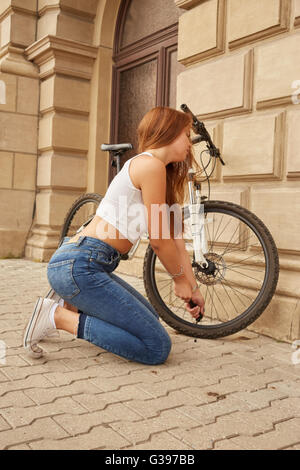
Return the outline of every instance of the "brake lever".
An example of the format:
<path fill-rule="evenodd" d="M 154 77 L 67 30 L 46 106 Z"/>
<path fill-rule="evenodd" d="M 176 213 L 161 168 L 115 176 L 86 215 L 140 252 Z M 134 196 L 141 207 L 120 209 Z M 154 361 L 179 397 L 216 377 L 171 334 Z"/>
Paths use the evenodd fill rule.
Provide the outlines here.
<path fill-rule="evenodd" d="M 193 120 L 193 126 L 196 131 L 198 134 L 196 137 L 192 138 L 192 143 L 193 145 L 200 142 L 205 141 L 207 142 L 207 146 L 211 155 L 215 157 L 220 159 L 222 165 L 225 166 L 225 163 L 220 154 L 220 150 L 216 147 L 212 141 L 210 136 L 203 123 L 200 121 L 198 119 L 192 112 L 188 107 L 186 104 L 182 104 L 181 107 L 182 111 L 191 115 Z"/>

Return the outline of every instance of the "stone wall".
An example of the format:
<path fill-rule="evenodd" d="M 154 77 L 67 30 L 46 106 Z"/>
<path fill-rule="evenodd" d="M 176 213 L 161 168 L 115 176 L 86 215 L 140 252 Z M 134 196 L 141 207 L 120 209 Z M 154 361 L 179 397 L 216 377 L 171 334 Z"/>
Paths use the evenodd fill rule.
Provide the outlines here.
<path fill-rule="evenodd" d="M 255 325 L 260 330 L 284 339 L 299 338 L 300 294 L 300 244 L 299 240 L 300 224 L 299 218 L 300 210 L 300 142 L 299 138 L 300 118 L 300 107 L 294 81 L 299 81 L 298 90 L 300 94 L 300 1 L 278 0 L 206 0 L 177 0 L 175 4 L 187 10 L 180 18 L 179 31 L 179 59 L 187 68 L 179 77 L 177 104 L 186 103 L 207 125 L 214 135 L 226 163 L 225 167 L 219 165 L 215 174 L 211 198 L 231 201 L 244 205 L 260 217 L 269 228 L 279 249 L 281 270 L 277 293 L 266 314 Z"/>
<path fill-rule="evenodd" d="M 108 172 L 108 156 L 100 151 L 100 143 L 109 141 L 110 104 L 111 88 L 113 36 L 120 0 L 5 0 L 0 3 L 0 24 L 1 38 L 0 61 L 0 205 L 1 209 L 0 244 L 0 256 L 26 256 L 32 259 L 48 261 L 57 246 L 61 227 L 67 210 L 77 197 L 87 191 L 104 192 L 107 186 Z"/>
<path fill-rule="evenodd" d="M 35 258 L 45 261 L 49 260 L 58 243 L 60 230 L 67 211 L 76 198 L 86 192 L 105 192 L 108 178 L 108 156 L 100 151 L 100 143 L 109 141 L 109 127 L 112 66 L 112 55 L 114 31 L 120 0 L 39 0 L 38 5 L 37 40 L 26 49 L 26 58 L 38 66 L 40 82 L 40 119 L 39 124 L 36 215 L 29 239 L 26 244 L 25 255 L 30 258 Z"/>
<path fill-rule="evenodd" d="M 27 61 L 24 55 L 25 48 L 35 40 L 36 28 L 36 0 L 3 0 L 0 4 L 0 163 L 0 257 L 21 256 L 24 252 L 26 238 L 31 225 L 35 199 L 37 152 L 38 123 L 39 83 L 37 69 L 33 64 Z"/>

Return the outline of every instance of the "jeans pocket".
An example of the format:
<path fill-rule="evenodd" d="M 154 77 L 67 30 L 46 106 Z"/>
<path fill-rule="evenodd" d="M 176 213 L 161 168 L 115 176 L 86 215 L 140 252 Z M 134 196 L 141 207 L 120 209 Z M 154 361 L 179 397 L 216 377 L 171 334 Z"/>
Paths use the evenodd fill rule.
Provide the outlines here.
<path fill-rule="evenodd" d="M 100 251 L 101 252 L 98 252 L 96 256 L 90 258 L 90 265 L 91 269 L 93 267 L 97 269 L 103 270 L 107 272 L 112 272 L 118 265 L 120 261 L 120 257 L 118 256 L 109 255 L 105 253 Z"/>
<path fill-rule="evenodd" d="M 80 291 L 79 287 L 74 279 L 73 274 L 74 259 L 70 259 L 72 260 L 67 260 L 49 263 L 47 271 L 48 280 L 52 288 L 64 299 L 70 299 L 77 295 Z"/>

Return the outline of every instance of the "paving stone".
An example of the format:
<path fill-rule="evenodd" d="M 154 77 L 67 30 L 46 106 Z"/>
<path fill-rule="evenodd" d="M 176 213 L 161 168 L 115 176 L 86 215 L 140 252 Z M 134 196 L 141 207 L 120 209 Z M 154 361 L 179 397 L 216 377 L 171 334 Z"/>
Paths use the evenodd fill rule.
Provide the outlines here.
<path fill-rule="evenodd" d="M 291 344 L 277 342 L 271 338 L 248 331 L 243 331 L 230 337 L 214 340 L 195 339 L 179 334 L 163 322 L 172 339 L 173 347 L 167 362 L 157 366 L 148 366 L 123 359 L 61 331 L 59 337 L 43 340 L 44 356 L 39 359 L 30 358 L 22 349 L 22 334 L 38 295 L 44 295 L 49 288 L 46 274 L 47 264 L 21 260 L 0 260 L 0 339 L 6 343 L 6 364 L 0 364 L 0 449 L 20 450 L 45 449 L 123 449 L 127 450 L 152 449 L 186 450 L 201 449 L 227 450 L 254 449 L 300 449 L 300 365 L 293 365 L 291 359 Z M 144 293 L 143 280 L 122 274 L 121 277 Z"/>
<path fill-rule="evenodd" d="M 97 426 L 90 431 L 89 433 L 80 435 L 75 437 L 61 439 L 59 440 L 44 439 L 40 441 L 29 443 L 31 450 L 75 450 L 82 449 L 80 450 L 109 449 L 117 450 L 129 444 L 129 442 L 111 429 L 103 426 Z"/>
<path fill-rule="evenodd" d="M 30 425 L 38 418 L 50 417 L 62 414 L 67 413 L 74 418 L 74 415 L 82 414 L 86 413 L 86 409 L 73 400 L 69 397 L 65 398 L 60 398 L 49 404 L 39 405 L 24 407 L 15 406 L 7 408 L 1 410 L 1 414 L 12 427 L 16 428 L 21 426 Z"/>
<path fill-rule="evenodd" d="M 117 432 L 128 439 L 134 444 L 142 441 L 146 441 L 150 439 L 151 434 L 157 433 L 163 431 L 169 430 L 174 428 L 189 429 L 194 426 L 197 426 L 197 422 L 189 417 L 186 417 L 180 414 L 175 410 L 168 410 L 160 413 L 159 417 L 150 418 L 132 423 L 120 421 L 116 423 L 112 423 L 110 426 Z"/>
<path fill-rule="evenodd" d="M 156 434 L 153 434 L 149 440 L 140 444 L 129 446 L 122 449 L 123 450 L 154 450 L 152 449 L 159 450 L 192 450 L 192 447 L 184 443 L 177 439 L 168 432 L 161 432 Z"/>
<path fill-rule="evenodd" d="M 39 419 L 29 426 L 24 426 L 16 429 L 12 429 L 5 431 L 0 432 L 0 449 L 5 449 L 12 445 L 21 444 L 26 443 L 31 440 L 40 438 L 47 439 L 61 439 L 69 436 L 58 424 L 57 424 L 50 418 L 46 418 L 44 419 Z"/>
<path fill-rule="evenodd" d="M 25 393 L 21 391 L 16 391 L 18 392 L 9 392 L 0 398 L 0 409 L 12 406 L 20 406 L 22 407 L 31 406 L 35 404 L 35 402 L 25 395 Z"/>
<path fill-rule="evenodd" d="M 269 432 L 255 436 L 238 436 L 232 439 L 234 443 L 240 446 L 244 449 L 251 450 L 272 450 L 276 449 L 279 450 L 287 448 L 292 445 L 298 445 L 300 441 L 300 419 L 291 419 L 284 422 L 274 425 L 274 429 Z"/>

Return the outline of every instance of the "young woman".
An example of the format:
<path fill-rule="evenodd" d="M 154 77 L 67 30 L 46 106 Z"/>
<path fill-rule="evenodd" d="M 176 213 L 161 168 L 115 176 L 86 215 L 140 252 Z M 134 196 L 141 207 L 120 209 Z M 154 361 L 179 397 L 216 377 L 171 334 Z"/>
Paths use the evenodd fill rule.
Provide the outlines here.
<path fill-rule="evenodd" d="M 156 107 L 145 115 L 138 128 L 139 154 L 127 161 L 111 183 L 90 224 L 79 234 L 65 240 L 52 257 L 48 266 L 48 280 L 53 290 L 50 298 L 38 298 L 34 311 L 25 331 L 23 343 L 25 348 L 35 356 L 40 357 L 44 351 L 36 345 L 55 329 L 62 329 L 124 358 L 146 364 L 160 364 L 166 360 L 171 350 L 171 342 L 169 336 L 161 324 L 154 309 L 146 299 L 128 284 L 113 273 L 119 263 L 121 254 L 127 252 L 139 236 L 148 231 L 151 246 L 174 281 L 174 294 L 184 300 L 187 309 L 196 319 L 200 312 L 204 315 L 204 300 L 199 290 L 182 237 L 174 236 L 174 219 L 171 225 L 171 238 L 167 239 L 163 233 L 163 226 L 167 216 L 167 208 L 176 203 L 183 204 L 188 169 L 195 162 L 191 149 L 190 131 L 192 123 L 188 114 L 166 107 Z M 142 206 L 144 210 L 140 215 L 138 232 L 136 228 L 136 211 L 131 209 Z M 153 208 L 162 207 L 159 218 L 153 216 Z M 188 303 L 191 298 L 197 306 L 191 309 Z"/>

